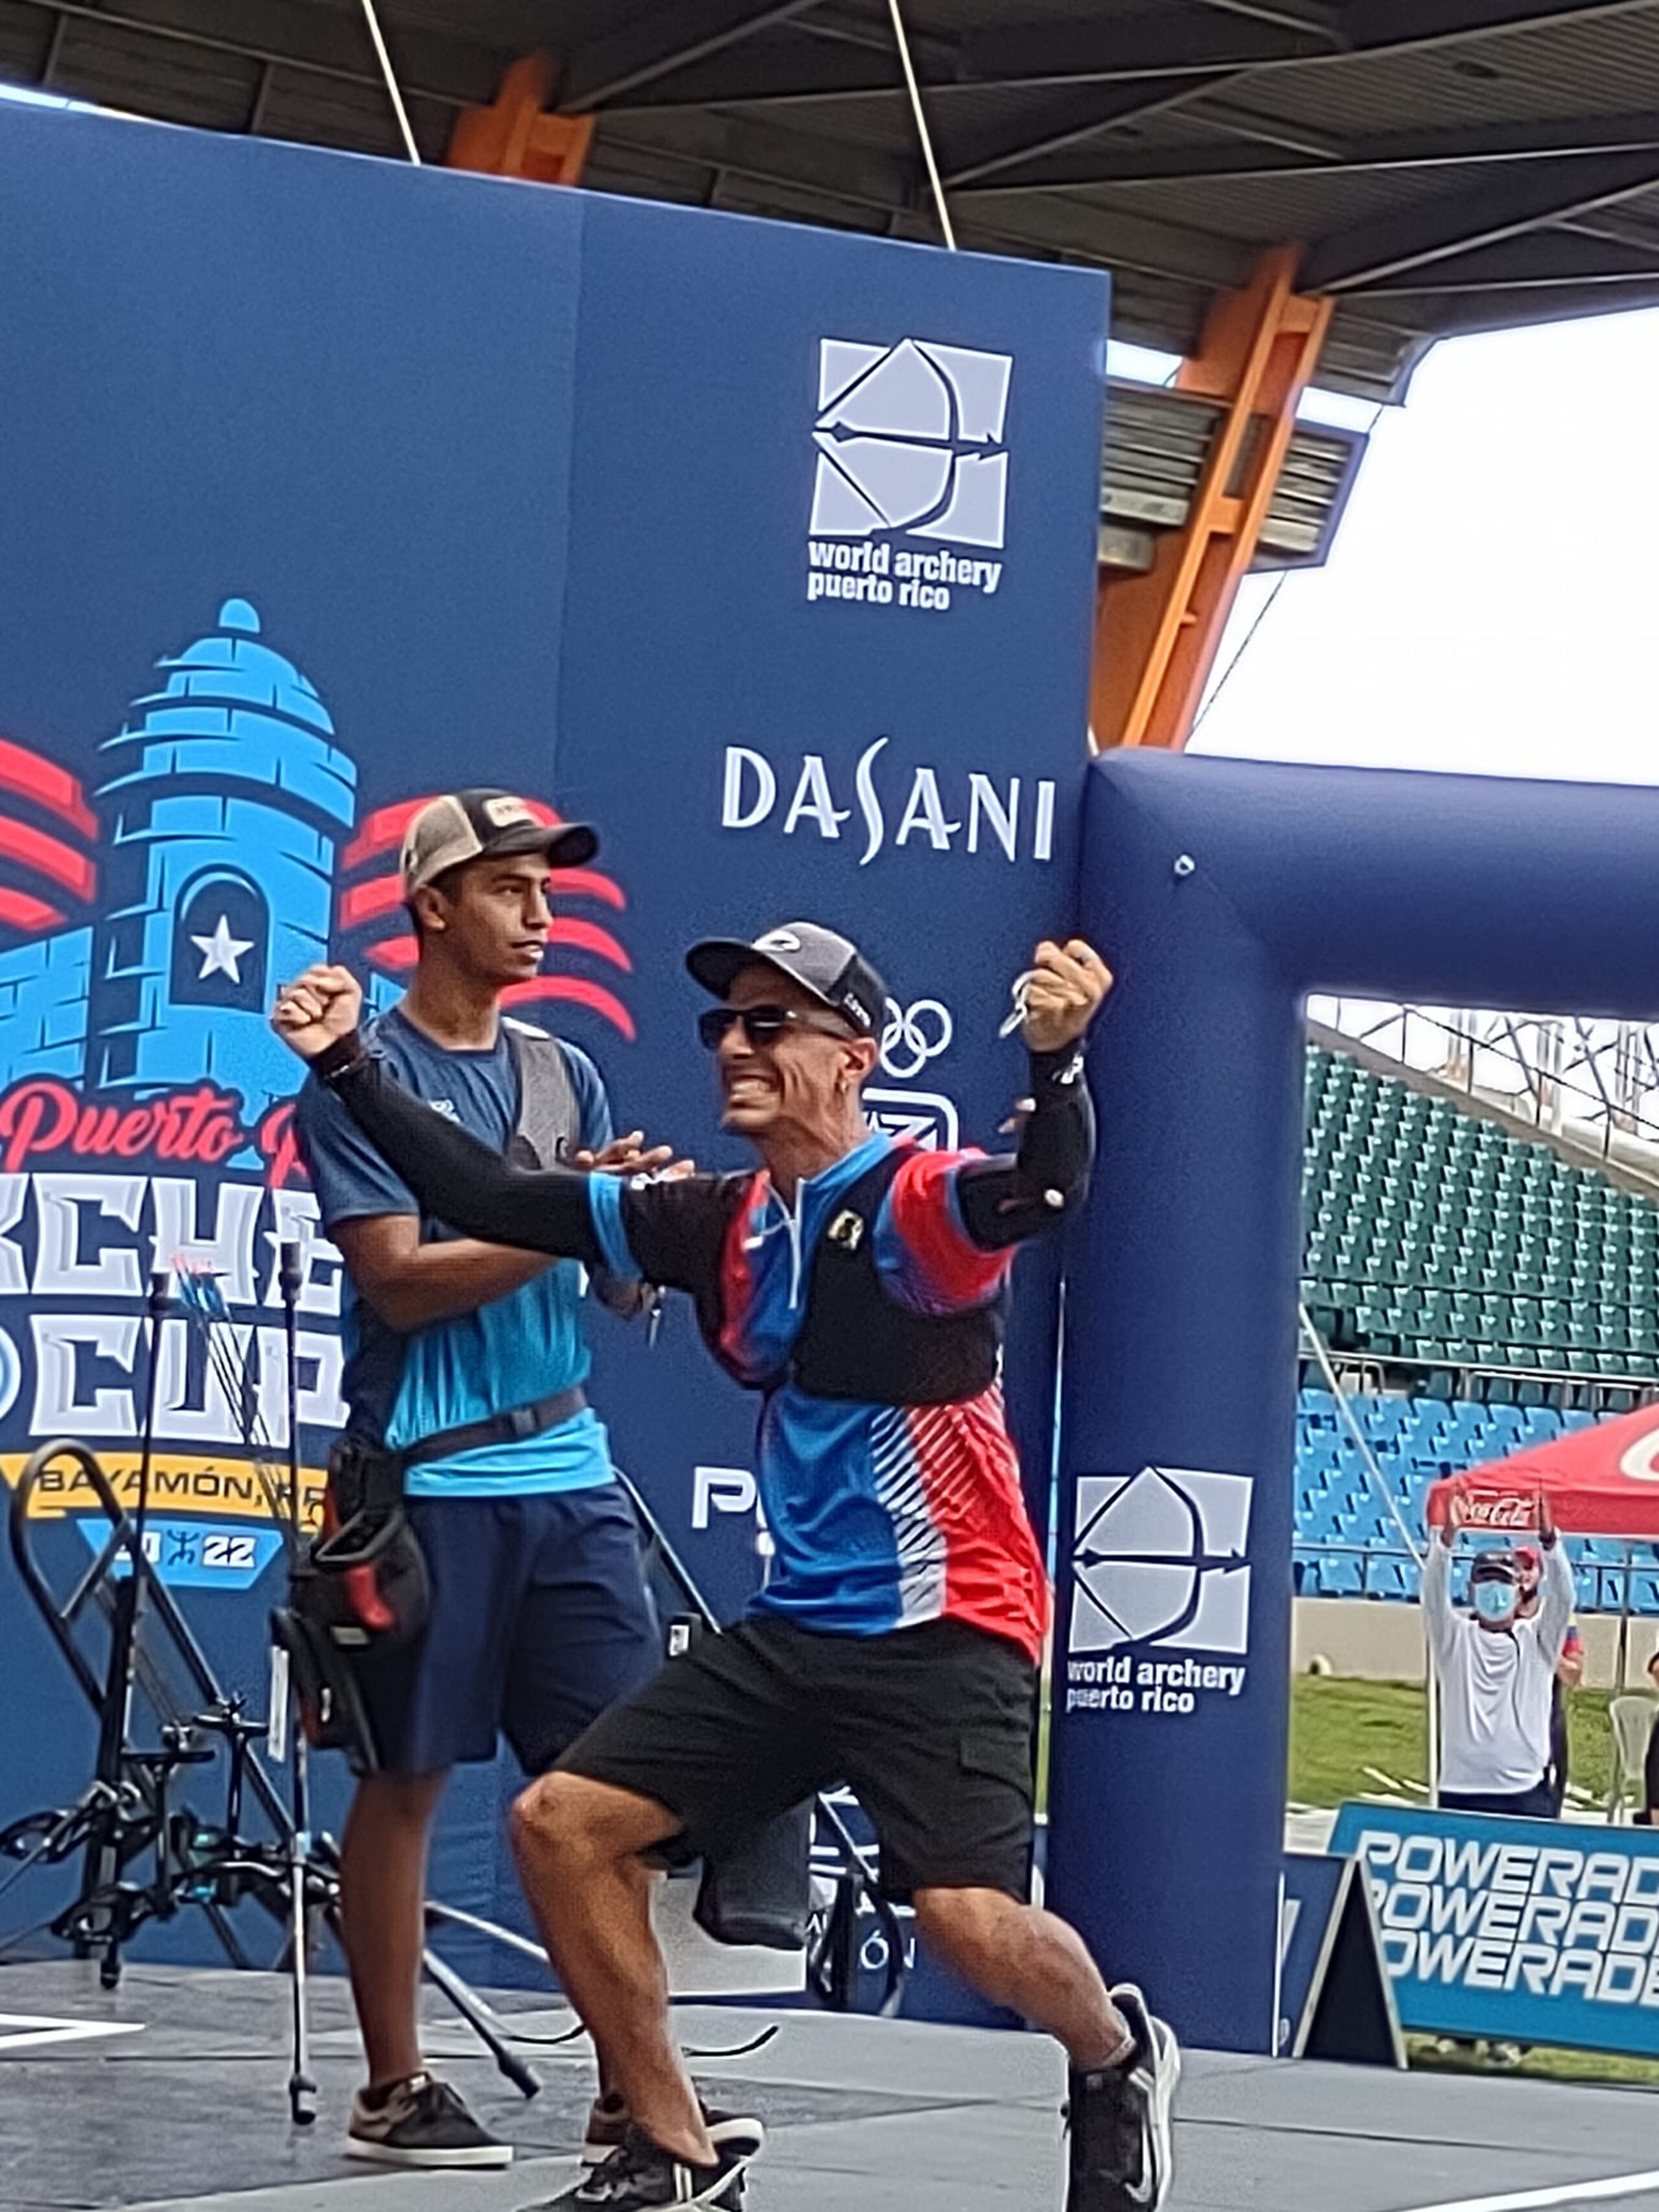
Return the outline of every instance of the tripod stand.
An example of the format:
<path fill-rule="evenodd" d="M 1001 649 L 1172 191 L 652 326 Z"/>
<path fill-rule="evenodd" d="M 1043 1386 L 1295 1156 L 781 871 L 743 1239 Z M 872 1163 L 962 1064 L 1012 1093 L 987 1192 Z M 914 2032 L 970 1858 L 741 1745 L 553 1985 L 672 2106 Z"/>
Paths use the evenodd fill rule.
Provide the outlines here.
<path fill-rule="evenodd" d="M 83 1875 L 75 1899 L 44 1924 L 79 1957 L 97 1957 L 103 1987 L 119 1982 L 124 1949 L 149 1920 L 170 1921 L 186 1905 L 202 1910 L 228 1964 L 252 1967 L 229 1916 L 245 1899 L 255 1900 L 286 1932 L 282 1961 L 291 1984 L 290 2116 L 302 2126 L 314 2118 L 307 2004 L 310 1944 L 319 1922 L 338 1931 L 339 1856 L 331 1837 L 312 1831 L 307 1749 L 292 1717 L 283 1663 L 274 1663 L 270 1720 L 249 1717 L 240 1693 L 227 1693 L 151 1556 L 146 1522 L 161 1322 L 169 1300 L 165 1274 L 151 1283 L 149 1367 L 135 1512 L 130 1512 L 98 1457 L 77 1439 L 53 1439 L 31 1455 L 13 1495 L 7 1535 L 17 1571 L 99 1723 L 95 1773 L 73 1804 L 30 1814 L 0 1830 L 0 1863 L 16 1862 L 0 1881 L 1 1899 L 31 1871 L 81 1859 Z M 211 1275 L 180 1267 L 181 1304 L 202 1328 L 220 1390 L 234 1409 L 289 1560 L 305 1538 L 297 1426 L 297 1309 L 303 1273 L 298 1246 L 284 1245 L 278 1268 L 286 1320 L 287 1466 L 277 1468 L 247 1366 L 254 1333 L 234 1328 Z M 65 1591 L 52 1581 L 33 1541 L 43 1484 L 63 1489 L 65 1477 L 88 1488 L 109 1528 L 88 1569 Z M 540 2085 L 510 2046 L 510 2030 L 459 1974 L 428 1949 L 424 1969 L 525 2097 Z M 179 1771 L 216 1764 L 222 1745 L 227 1755 L 224 1811 L 213 1821 L 173 1799 Z M 541 1960 L 539 1947 L 490 1923 L 431 1900 L 428 1925 L 455 1924 Z M 130 1741 L 135 1688 L 158 1721 L 159 1746 L 138 1749 Z M 100 1612 L 110 1626 L 106 1659 L 98 1664 L 83 1636 L 88 1619 Z M 287 1802 L 253 1747 L 263 1735 L 273 1759 L 291 1764 Z M 242 1830 L 250 1800 L 272 1835 L 251 1841 Z M 0 1939 L 0 1954 L 34 1929 L 27 1926 Z"/>

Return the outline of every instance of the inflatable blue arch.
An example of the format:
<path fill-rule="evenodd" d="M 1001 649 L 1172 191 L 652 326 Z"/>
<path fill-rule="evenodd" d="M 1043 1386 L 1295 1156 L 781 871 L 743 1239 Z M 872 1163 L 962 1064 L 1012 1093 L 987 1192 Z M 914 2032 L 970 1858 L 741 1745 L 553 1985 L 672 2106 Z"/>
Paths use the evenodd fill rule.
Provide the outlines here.
<path fill-rule="evenodd" d="M 1102 1137 L 1096 1194 L 1071 1259 L 1063 1402 L 1048 1896 L 1114 1972 L 1141 1979 L 1186 2039 L 1210 2047 L 1273 2050 L 1289 1702 L 1297 1297 L 1300 1266 L 1304 1000 L 1310 991 L 1640 1019 L 1659 1016 L 1659 791 L 1118 754 L 1092 766 L 1085 791 L 1079 921 L 1118 970 L 1118 987 L 1091 1050 Z"/>

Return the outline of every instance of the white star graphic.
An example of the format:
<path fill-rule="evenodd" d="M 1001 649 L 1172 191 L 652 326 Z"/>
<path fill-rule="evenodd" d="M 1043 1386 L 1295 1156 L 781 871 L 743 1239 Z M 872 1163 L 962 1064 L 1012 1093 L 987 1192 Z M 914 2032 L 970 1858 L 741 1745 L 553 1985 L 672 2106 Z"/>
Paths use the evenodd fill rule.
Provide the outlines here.
<path fill-rule="evenodd" d="M 252 940 L 237 940 L 231 935 L 227 915 L 222 914 L 210 937 L 192 935 L 191 941 L 204 957 L 198 980 L 204 980 L 216 973 L 222 973 L 234 984 L 240 984 L 239 962 L 241 956 L 252 948 Z"/>

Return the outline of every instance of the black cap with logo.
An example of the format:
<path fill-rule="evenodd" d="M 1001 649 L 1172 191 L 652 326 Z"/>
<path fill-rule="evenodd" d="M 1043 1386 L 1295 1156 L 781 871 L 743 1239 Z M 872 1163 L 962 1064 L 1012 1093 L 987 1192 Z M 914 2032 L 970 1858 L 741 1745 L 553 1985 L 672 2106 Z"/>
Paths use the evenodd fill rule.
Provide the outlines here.
<path fill-rule="evenodd" d="M 848 939 L 819 924 L 797 921 L 772 928 L 751 941 L 714 938 L 696 943 L 686 955 L 686 966 L 694 978 L 714 995 L 724 999 L 738 972 L 759 964 L 787 975 L 844 1019 L 860 1036 L 874 1036 L 883 1025 L 887 993 L 881 976 Z"/>
<path fill-rule="evenodd" d="M 1518 1563 L 1514 1552 L 1487 1550 L 1477 1554 L 1471 1564 L 1469 1578 L 1471 1585 L 1480 1583 L 1499 1583 L 1513 1585 L 1519 1582 Z"/>

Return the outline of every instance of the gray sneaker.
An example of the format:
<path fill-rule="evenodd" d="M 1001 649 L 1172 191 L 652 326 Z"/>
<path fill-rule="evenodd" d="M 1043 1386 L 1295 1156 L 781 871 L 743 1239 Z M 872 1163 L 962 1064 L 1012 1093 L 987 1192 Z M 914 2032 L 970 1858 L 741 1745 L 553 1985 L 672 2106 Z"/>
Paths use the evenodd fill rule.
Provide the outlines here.
<path fill-rule="evenodd" d="M 355 2099 L 349 2126 L 348 2157 L 404 2168 L 500 2168 L 512 2163 L 513 2146 L 491 2136 L 473 2117 L 458 2093 L 449 2085 L 423 2072 L 395 2084 L 379 2101 L 370 2103 L 361 2091 Z"/>

